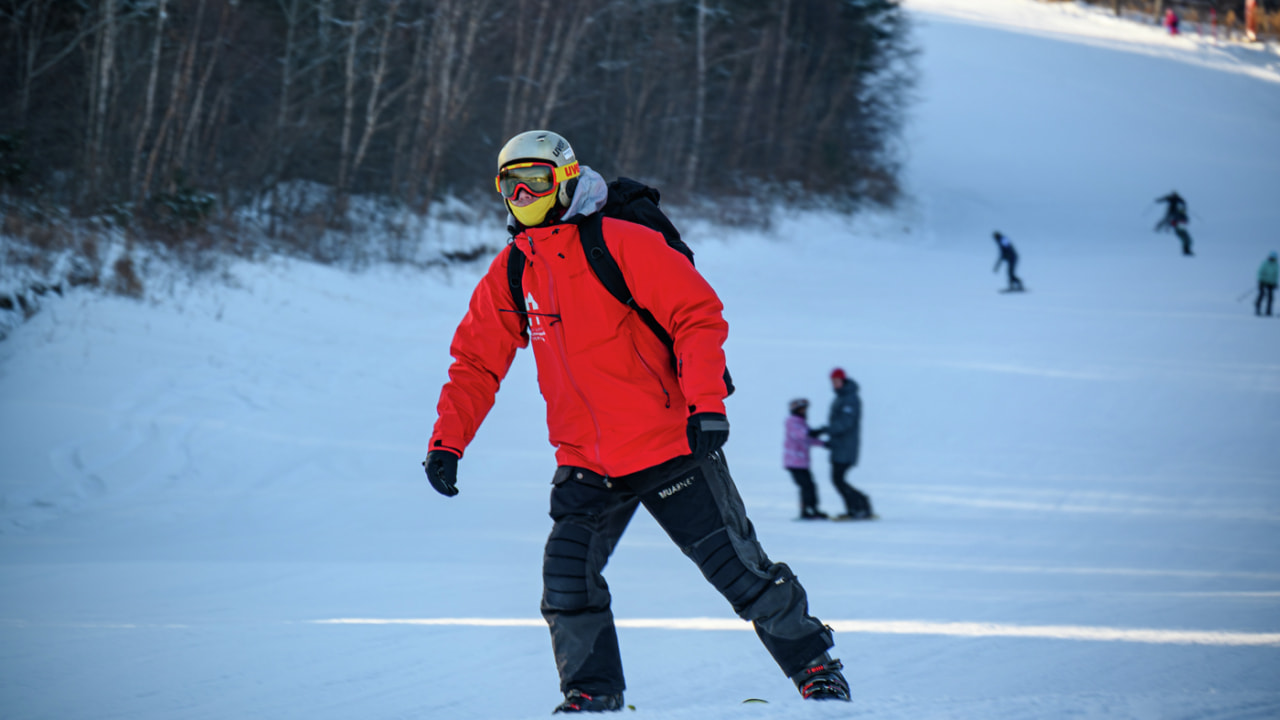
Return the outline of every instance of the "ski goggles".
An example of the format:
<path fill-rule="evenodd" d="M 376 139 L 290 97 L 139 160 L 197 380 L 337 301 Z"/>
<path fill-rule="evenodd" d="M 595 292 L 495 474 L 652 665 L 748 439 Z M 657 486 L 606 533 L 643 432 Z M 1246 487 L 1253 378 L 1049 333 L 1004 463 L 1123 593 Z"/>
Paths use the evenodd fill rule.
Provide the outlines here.
<path fill-rule="evenodd" d="M 495 178 L 496 189 L 504 198 L 513 199 L 522 185 L 533 197 L 543 197 L 554 191 L 559 184 L 580 174 L 579 166 L 576 161 L 560 168 L 545 162 L 528 162 L 511 164 L 502 168 Z"/>

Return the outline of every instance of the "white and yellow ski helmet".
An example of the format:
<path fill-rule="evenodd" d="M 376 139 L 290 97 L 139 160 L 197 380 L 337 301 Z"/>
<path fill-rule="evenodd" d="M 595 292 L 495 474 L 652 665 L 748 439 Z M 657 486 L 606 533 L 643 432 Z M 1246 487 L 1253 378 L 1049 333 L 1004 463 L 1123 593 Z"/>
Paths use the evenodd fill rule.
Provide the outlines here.
<path fill-rule="evenodd" d="M 555 207 L 568 208 L 580 169 L 572 148 L 566 139 L 553 131 L 535 130 L 521 133 L 511 138 L 501 149 L 498 156 L 498 173 L 495 182 L 511 213 L 524 226 L 533 227 L 544 223 Z M 509 200 L 522 185 L 539 199 L 524 207 L 514 207 Z"/>

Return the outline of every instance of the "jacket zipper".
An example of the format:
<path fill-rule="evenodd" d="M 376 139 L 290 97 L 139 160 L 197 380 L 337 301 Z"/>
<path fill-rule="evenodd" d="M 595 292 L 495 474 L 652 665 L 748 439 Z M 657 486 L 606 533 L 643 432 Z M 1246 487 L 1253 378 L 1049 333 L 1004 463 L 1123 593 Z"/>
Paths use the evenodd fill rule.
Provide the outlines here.
<path fill-rule="evenodd" d="M 552 333 L 555 337 L 565 375 L 591 418 L 595 435 L 594 449 L 595 461 L 599 466 L 604 467 L 600 446 L 600 426 L 596 413 L 578 384 L 570 368 L 566 342 L 563 336 L 563 323 L 559 331 Z M 530 248 L 530 257 L 539 257 L 548 281 L 548 299 L 552 303 L 551 314 L 559 316 L 558 307 L 558 297 L 555 287 L 555 277 L 549 263 L 536 252 L 532 238 L 526 233 L 526 241 Z"/>
<path fill-rule="evenodd" d="M 645 370 L 656 381 L 664 396 L 664 405 L 666 409 L 670 409 L 671 405 L 669 392 L 666 388 L 660 376 L 653 370 L 651 366 L 637 348 L 633 344 L 633 350 Z"/>

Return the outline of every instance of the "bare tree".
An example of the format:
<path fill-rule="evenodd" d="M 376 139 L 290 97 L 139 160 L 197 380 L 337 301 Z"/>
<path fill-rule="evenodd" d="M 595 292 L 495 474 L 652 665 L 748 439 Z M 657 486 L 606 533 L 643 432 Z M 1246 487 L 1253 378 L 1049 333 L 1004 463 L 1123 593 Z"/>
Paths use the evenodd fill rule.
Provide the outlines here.
<path fill-rule="evenodd" d="M 684 190 L 691 193 L 696 184 L 702 147 L 703 124 L 706 108 L 707 80 L 706 36 L 707 32 L 706 19 L 708 12 L 705 0 L 698 0 L 697 7 L 695 38 L 695 104 L 693 116 L 690 143 L 684 177 Z"/>
<path fill-rule="evenodd" d="M 358 64 L 357 59 L 367 0 L 356 0 L 352 19 L 349 24 L 346 57 L 344 67 L 344 78 L 343 107 L 337 177 L 336 181 L 337 213 L 341 216 L 345 211 L 346 196 L 348 189 L 348 175 L 351 162 L 351 136 L 353 131 L 354 113 L 356 98 Z"/>
<path fill-rule="evenodd" d="M 380 120 L 382 113 L 405 92 L 407 85 L 401 85 L 389 91 L 384 88 L 387 72 L 389 39 L 396 24 L 400 4 L 400 0 L 390 0 L 386 9 L 383 29 L 377 55 L 377 62 L 370 79 L 362 135 L 352 162 L 352 173 L 359 170 L 374 134 L 385 126 Z"/>
<path fill-rule="evenodd" d="M 217 65 L 228 27 L 232 3 L 223 1 L 218 26 L 210 50 L 203 61 L 203 69 L 190 107 L 182 136 L 178 143 L 173 164 L 175 168 L 189 168 L 188 156 L 193 139 L 198 135 L 204 112 L 204 100 L 210 80 Z"/>
<path fill-rule="evenodd" d="M 571 83 L 575 59 L 581 51 L 585 33 L 601 10 L 599 0 L 519 0 L 513 26 L 524 30 L 515 34 L 515 45 L 511 52 L 508 95 L 504 113 L 503 134 L 508 137 L 531 127 L 546 127 L 559 107 L 566 86 Z"/>
<path fill-rule="evenodd" d="M 91 65 L 90 102 L 91 112 L 87 130 L 84 160 L 84 177 L 88 183 L 88 191 L 95 197 L 100 190 L 103 181 L 105 160 L 107 117 L 116 50 L 116 40 L 118 29 L 116 14 L 116 0 L 101 0 L 100 8 L 103 19 L 94 47 L 93 61 Z"/>
<path fill-rule="evenodd" d="M 591 2 L 571 4 L 562 2 L 553 15 L 551 25 L 552 31 L 550 44 L 547 50 L 546 67 L 548 71 L 542 78 L 540 96 L 542 100 L 536 123 L 539 127 L 547 127 L 553 114 L 558 109 L 564 86 L 569 83 L 574 67 L 573 62 L 580 50 L 584 35 L 595 19 L 595 14 L 591 10 Z"/>
<path fill-rule="evenodd" d="M 78 34 L 48 61 L 40 66 L 41 51 L 47 38 L 49 16 L 53 0 L 29 0 L 15 3 L 3 13 L 15 29 L 14 35 L 21 60 L 21 71 L 22 77 L 17 120 L 19 126 L 25 126 L 34 80 L 42 73 L 59 62 L 77 47 L 87 30 Z"/>
<path fill-rule="evenodd" d="M 183 110 L 198 54 L 200 33 L 202 26 L 206 0 L 198 0 L 195 15 L 187 42 L 180 48 L 178 61 L 174 63 L 174 69 L 170 85 L 170 93 L 168 105 L 149 155 L 140 193 L 143 197 L 150 194 L 157 167 L 163 158 L 167 171 L 164 178 L 168 190 L 172 189 L 174 167 L 172 163 L 177 146 L 176 138 L 182 134 Z"/>
<path fill-rule="evenodd" d="M 403 191 L 412 183 L 406 181 L 415 162 L 409 148 L 417 134 L 418 122 L 422 105 L 422 98 L 425 94 L 424 82 L 425 66 L 424 58 L 427 51 L 430 25 L 425 14 L 412 22 L 413 32 L 413 48 L 408 63 L 409 72 L 405 82 L 405 109 L 397 125 L 392 155 L 391 181 L 390 185 L 394 190 Z M 413 192 L 408 192 L 410 198 Z"/>
<path fill-rule="evenodd" d="M 166 16 L 166 0 L 158 0 L 149 72 L 142 115 L 142 124 L 138 131 L 130 164 L 129 186 L 135 202 L 142 199 L 142 187 L 139 183 L 139 175 L 144 148 L 151 130 L 153 119 L 156 93 L 162 54 L 163 33 Z"/>
<path fill-rule="evenodd" d="M 426 65 L 422 78 L 425 84 L 417 111 L 412 148 L 412 197 L 416 198 L 419 209 L 424 210 L 434 195 L 448 139 L 458 131 L 470 109 L 470 100 L 480 71 L 475 58 L 477 41 L 491 4 L 490 0 L 442 0 L 437 5 L 427 50 L 423 55 Z"/>
<path fill-rule="evenodd" d="M 613 89 L 616 102 L 612 123 L 606 126 L 614 129 L 615 139 L 610 143 L 614 160 L 618 168 L 634 173 L 641 164 L 650 135 L 654 130 L 654 118 L 663 116 L 656 109 L 665 86 L 675 78 L 671 64 L 678 56 L 670 11 L 662 3 L 651 1 L 634 4 L 613 18 L 613 31 L 608 38 L 617 50 L 610 50 L 602 64 L 609 70 L 602 85 Z"/>
<path fill-rule="evenodd" d="M 502 128 L 502 136 L 509 137 L 527 127 L 531 95 L 538 81 L 533 74 L 535 68 L 543 62 L 542 53 L 546 45 L 546 27 L 548 23 L 551 5 L 549 0 L 517 0 L 515 13 L 509 24 L 523 30 L 513 33 L 512 40 L 514 44 L 509 51 L 510 70 L 507 76 L 507 91 Z"/>

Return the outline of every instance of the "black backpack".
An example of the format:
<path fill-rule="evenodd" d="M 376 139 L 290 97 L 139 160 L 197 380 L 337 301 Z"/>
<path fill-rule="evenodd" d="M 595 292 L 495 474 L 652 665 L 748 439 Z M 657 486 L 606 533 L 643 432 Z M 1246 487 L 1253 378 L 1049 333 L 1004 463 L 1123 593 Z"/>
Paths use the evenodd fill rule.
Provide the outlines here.
<path fill-rule="evenodd" d="M 658 206 L 660 195 L 659 190 L 628 178 L 621 178 L 608 184 L 607 200 L 602 211 L 588 216 L 578 223 L 580 240 L 588 263 L 599 280 L 618 301 L 632 308 L 671 352 L 671 362 L 674 369 L 676 364 L 673 341 L 669 334 L 647 309 L 639 306 L 627 285 L 620 268 L 605 243 L 602 228 L 602 218 L 606 216 L 639 224 L 661 232 L 669 246 L 685 255 L 693 265 L 693 252 L 681 238 L 680 233 Z M 526 259 L 523 251 L 511 242 L 507 265 L 509 285 L 513 302 L 522 320 L 522 333 L 527 335 L 528 317 L 523 290 L 523 272 Z M 736 390 L 727 367 L 723 376 L 728 396 Z"/>

